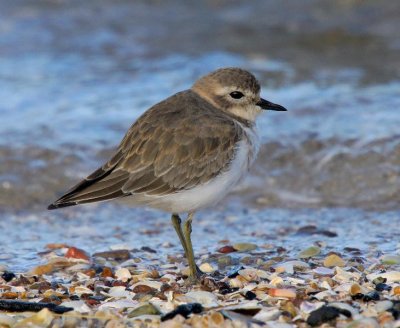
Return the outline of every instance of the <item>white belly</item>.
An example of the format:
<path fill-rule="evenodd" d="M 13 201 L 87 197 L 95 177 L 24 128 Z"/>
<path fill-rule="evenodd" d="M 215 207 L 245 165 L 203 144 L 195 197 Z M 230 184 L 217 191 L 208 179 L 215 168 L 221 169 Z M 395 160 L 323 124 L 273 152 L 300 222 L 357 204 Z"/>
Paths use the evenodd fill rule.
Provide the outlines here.
<path fill-rule="evenodd" d="M 250 165 L 254 160 L 258 151 L 259 144 L 257 135 L 254 130 L 246 129 L 248 140 L 243 140 L 239 142 L 235 157 L 231 163 L 229 169 L 208 182 L 191 189 L 164 196 L 151 199 L 147 198 L 147 206 L 158 208 L 173 213 L 181 213 L 195 211 L 213 205 L 225 197 L 248 171 Z"/>

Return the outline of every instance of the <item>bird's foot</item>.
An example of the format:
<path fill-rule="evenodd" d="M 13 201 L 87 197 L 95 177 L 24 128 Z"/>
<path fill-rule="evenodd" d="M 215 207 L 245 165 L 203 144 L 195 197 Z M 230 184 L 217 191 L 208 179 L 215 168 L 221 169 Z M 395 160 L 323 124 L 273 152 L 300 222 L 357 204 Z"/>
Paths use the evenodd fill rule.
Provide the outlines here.
<path fill-rule="evenodd" d="M 197 265 L 196 264 L 195 270 L 190 270 L 190 271 L 189 275 L 185 281 L 185 285 L 188 286 L 197 285 L 201 284 L 202 281 L 205 276 L 206 278 L 206 274 L 199 269 Z"/>

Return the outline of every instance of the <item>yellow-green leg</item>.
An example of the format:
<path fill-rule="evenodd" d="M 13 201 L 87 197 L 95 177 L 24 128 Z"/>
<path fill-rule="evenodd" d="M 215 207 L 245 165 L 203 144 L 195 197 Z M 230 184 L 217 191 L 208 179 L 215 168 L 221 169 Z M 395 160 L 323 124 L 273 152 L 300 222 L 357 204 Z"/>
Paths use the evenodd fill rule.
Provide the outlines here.
<path fill-rule="evenodd" d="M 194 282 L 198 281 L 201 276 L 202 272 L 201 271 L 197 266 L 195 262 L 194 254 L 192 244 L 191 238 L 192 226 L 192 221 L 194 213 L 192 211 L 190 214 L 189 212 L 187 219 L 184 223 L 183 232 L 186 243 L 187 252 L 186 256 L 188 261 L 190 273 L 189 275 L 189 279 L 193 282 Z"/>
<path fill-rule="evenodd" d="M 191 240 L 192 224 L 191 226 L 194 213 L 189 213 L 188 217 L 185 223 L 184 222 L 183 231 L 181 224 L 182 222 L 180 218 L 177 214 L 173 214 L 171 218 L 172 223 L 177 234 L 179 238 L 185 253 L 185 256 L 188 261 L 189 267 L 189 282 L 194 283 L 198 281 L 201 276 L 202 272 L 197 266 L 195 262 L 193 249 Z"/>
<path fill-rule="evenodd" d="M 181 220 L 178 214 L 172 214 L 171 220 L 175 230 L 180 240 L 182 246 L 184 250 L 186 257 L 187 252 L 187 248 L 185 238 L 184 238 L 181 226 L 182 221 Z"/>

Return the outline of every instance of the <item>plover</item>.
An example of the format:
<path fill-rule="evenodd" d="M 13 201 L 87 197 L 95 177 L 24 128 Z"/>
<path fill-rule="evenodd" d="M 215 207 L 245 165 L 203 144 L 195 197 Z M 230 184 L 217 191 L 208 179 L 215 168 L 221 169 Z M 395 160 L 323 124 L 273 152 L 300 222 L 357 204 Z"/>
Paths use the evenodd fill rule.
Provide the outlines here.
<path fill-rule="evenodd" d="M 221 68 L 198 79 L 190 89 L 178 93 L 158 103 L 145 112 L 129 129 L 112 158 L 48 207 L 52 209 L 119 198 L 128 197 L 134 205 L 148 206 L 170 212 L 172 216 L 171 220 L 182 245 L 189 265 L 190 281 L 196 281 L 201 273 L 195 262 L 191 239 L 192 221 L 195 211 L 211 206 L 221 200 L 244 176 L 257 155 L 259 143 L 255 122 L 258 115 L 264 110 L 287 111 L 284 107 L 260 98 L 260 84 L 252 74 L 240 68 Z M 182 224 L 179 214 L 188 213 L 187 220 Z"/>

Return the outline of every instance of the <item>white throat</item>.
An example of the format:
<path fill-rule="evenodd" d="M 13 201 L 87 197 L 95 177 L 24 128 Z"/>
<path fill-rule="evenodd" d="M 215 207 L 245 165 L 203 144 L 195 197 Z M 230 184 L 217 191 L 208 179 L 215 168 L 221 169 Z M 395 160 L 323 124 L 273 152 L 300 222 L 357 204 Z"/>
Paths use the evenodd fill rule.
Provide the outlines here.
<path fill-rule="evenodd" d="M 254 123 L 257 117 L 261 112 L 262 111 L 260 107 L 255 105 L 249 105 L 245 107 L 241 106 L 236 106 L 229 109 L 229 112 L 235 115 L 246 120 Z"/>

